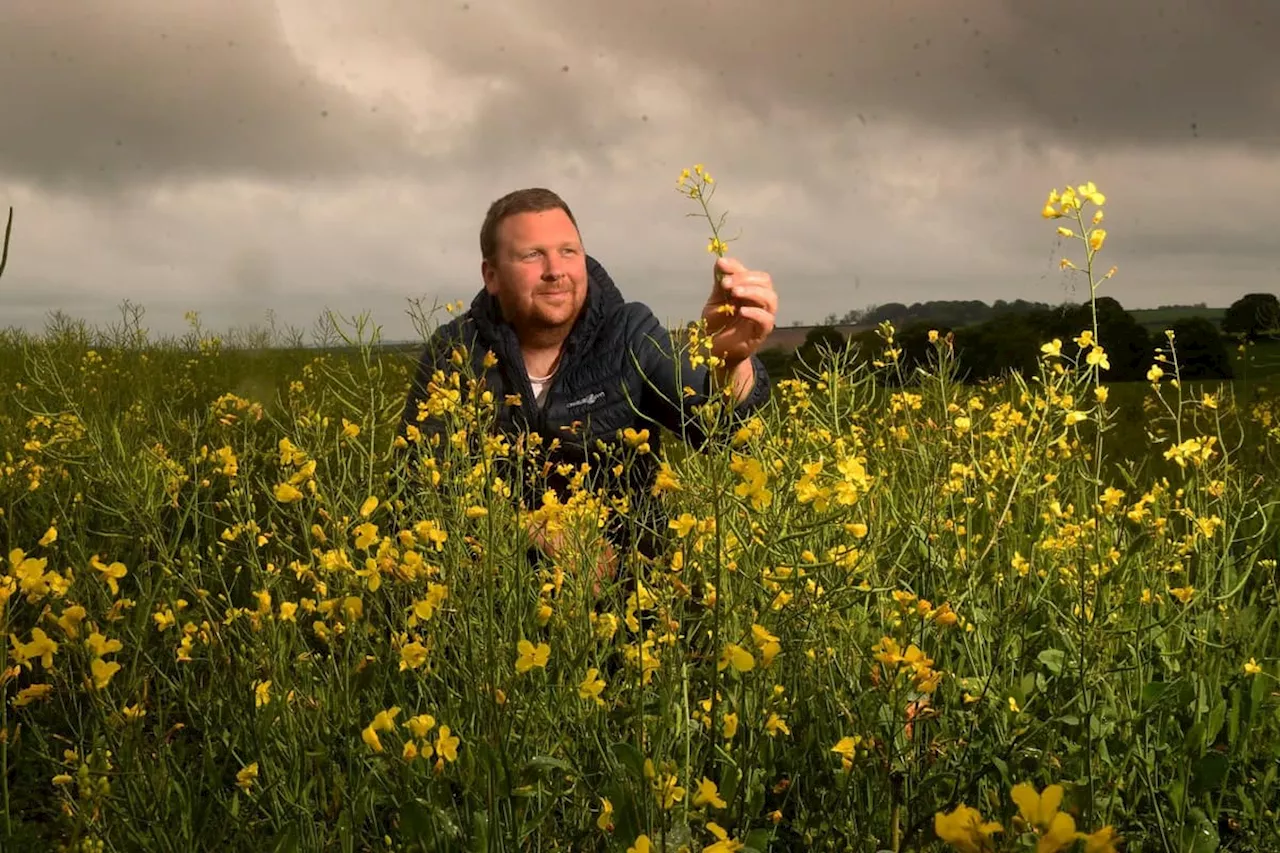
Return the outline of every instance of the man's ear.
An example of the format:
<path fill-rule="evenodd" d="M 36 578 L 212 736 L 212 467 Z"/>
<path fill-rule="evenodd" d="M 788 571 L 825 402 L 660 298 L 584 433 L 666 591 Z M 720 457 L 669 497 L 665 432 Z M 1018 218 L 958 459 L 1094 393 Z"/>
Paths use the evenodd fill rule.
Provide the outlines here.
<path fill-rule="evenodd" d="M 490 263 L 488 259 L 483 259 L 481 266 L 481 272 L 484 283 L 485 289 L 490 295 L 496 295 L 498 290 L 498 279 L 496 267 Z"/>

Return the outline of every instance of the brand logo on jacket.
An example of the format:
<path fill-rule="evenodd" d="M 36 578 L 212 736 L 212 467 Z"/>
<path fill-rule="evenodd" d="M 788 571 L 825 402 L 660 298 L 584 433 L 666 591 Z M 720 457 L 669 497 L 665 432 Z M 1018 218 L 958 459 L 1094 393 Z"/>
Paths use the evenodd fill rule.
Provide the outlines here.
<path fill-rule="evenodd" d="M 574 409 L 583 406 L 592 405 L 605 397 L 604 392 L 594 392 L 584 397 L 573 401 L 567 404 L 567 409 Z"/>

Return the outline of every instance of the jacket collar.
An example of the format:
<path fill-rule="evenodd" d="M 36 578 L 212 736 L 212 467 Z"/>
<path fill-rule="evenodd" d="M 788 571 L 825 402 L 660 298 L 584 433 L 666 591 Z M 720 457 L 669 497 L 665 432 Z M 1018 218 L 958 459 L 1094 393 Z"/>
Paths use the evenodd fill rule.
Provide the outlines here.
<path fill-rule="evenodd" d="M 600 263 L 588 254 L 586 261 L 588 278 L 586 299 L 578 318 L 566 341 L 566 352 L 578 351 L 592 342 L 607 318 L 623 307 L 625 300 L 607 272 Z M 501 345 L 518 350 L 518 340 L 513 329 L 504 316 L 496 298 L 482 288 L 471 303 L 470 312 L 479 333 L 494 345 Z"/>

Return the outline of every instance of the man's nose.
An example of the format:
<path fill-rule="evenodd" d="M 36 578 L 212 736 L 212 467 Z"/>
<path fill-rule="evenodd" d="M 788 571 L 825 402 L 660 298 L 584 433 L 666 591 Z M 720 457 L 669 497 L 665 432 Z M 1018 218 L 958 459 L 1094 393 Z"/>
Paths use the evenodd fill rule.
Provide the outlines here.
<path fill-rule="evenodd" d="M 551 255 L 547 255 L 544 265 L 544 269 L 542 277 L 545 281 L 552 282 L 557 281 L 565 275 L 565 270 L 561 261 Z"/>

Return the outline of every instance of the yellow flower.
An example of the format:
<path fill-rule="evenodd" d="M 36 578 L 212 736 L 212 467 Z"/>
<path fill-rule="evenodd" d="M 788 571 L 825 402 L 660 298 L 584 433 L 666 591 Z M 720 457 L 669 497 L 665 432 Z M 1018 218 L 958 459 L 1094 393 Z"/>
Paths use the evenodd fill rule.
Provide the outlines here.
<path fill-rule="evenodd" d="M 377 732 L 394 730 L 396 726 L 394 719 L 400 711 L 399 707 L 392 708 L 378 712 L 372 722 L 362 732 L 362 740 L 372 749 L 376 752 L 382 752 L 383 748 Z"/>
<path fill-rule="evenodd" d="M 766 722 L 765 727 L 767 734 L 771 737 L 775 737 L 778 732 L 786 734 L 790 734 L 791 732 L 784 718 L 771 711 Z"/>
<path fill-rule="evenodd" d="M 56 541 L 58 534 L 56 529 L 54 526 L 50 526 L 38 542 L 39 545 L 46 547 Z"/>
<path fill-rule="evenodd" d="M 1089 181 L 1075 189 L 1078 194 L 1099 207 L 1103 206 L 1106 200 L 1104 194 L 1100 193 L 1093 181 Z"/>
<path fill-rule="evenodd" d="M 718 841 L 703 848 L 703 853 L 732 853 L 742 849 L 746 845 L 742 842 L 729 838 L 727 831 L 714 822 L 708 822 L 706 828 Z"/>
<path fill-rule="evenodd" d="M 744 673 L 751 671 L 755 665 L 754 657 L 749 651 L 736 644 L 728 643 L 724 648 L 717 664 L 717 670 L 722 671 L 731 664 L 736 672 Z"/>
<path fill-rule="evenodd" d="M 127 575 L 127 569 L 122 562 L 114 562 L 109 565 L 103 564 L 96 553 L 90 559 L 90 564 L 92 568 L 100 573 L 107 584 L 113 596 L 119 594 L 119 587 L 117 581 Z"/>
<path fill-rule="evenodd" d="M 435 746 L 437 754 L 445 761 L 457 761 L 457 748 L 460 742 L 458 737 L 452 735 L 449 726 L 441 726 L 438 733 L 438 737 Z"/>
<path fill-rule="evenodd" d="M 1111 826 L 1105 826 L 1101 829 L 1088 835 L 1081 835 L 1084 841 L 1084 853 L 1116 853 L 1117 849 L 1115 845 L 1116 841 L 1120 840 Z"/>
<path fill-rule="evenodd" d="M 253 688 L 254 692 L 255 707 L 260 707 L 268 705 L 271 699 L 270 694 L 271 680 L 256 681 Z"/>
<path fill-rule="evenodd" d="M 237 772 L 237 786 L 246 791 L 250 789 L 257 778 L 259 770 L 257 762 L 253 762 Z"/>
<path fill-rule="evenodd" d="M 105 689 L 115 674 L 121 669 L 121 665 L 116 662 L 106 662 L 99 658 L 95 658 L 91 663 L 90 668 L 95 689 Z"/>
<path fill-rule="evenodd" d="M 963 853 L 984 853 L 995 849 L 990 838 L 995 832 L 1003 832 L 1002 824 L 994 822 L 985 822 L 977 810 L 962 804 L 949 813 L 935 812 L 934 829 L 939 838 Z"/>
<path fill-rule="evenodd" d="M 753 638 L 760 650 L 764 667 L 768 668 L 781 649 L 779 638 L 771 633 L 765 628 L 758 624 L 753 624 L 752 629 Z"/>
<path fill-rule="evenodd" d="M 727 807 L 727 803 L 718 793 L 718 788 L 715 782 L 704 776 L 698 784 L 698 788 L 693 797 L 693 804 L 697 807 L 709 805 L 715 808 L 722 809 Z"/>
<path fill-rule="evenodd" d="M 536 667 L 546 668 L 550 653 L 550 646 L 545 643 L 540 643 L 536 646 L 526 639 L 518 642 L 517 647 L 518 653 L 515 666 L 517 672 L 523 674 Z"/>
<path fill-rule="evenodd" d="M 84 607 L 79 605 L 74 605 L 66 608 L 56 622 L 69 638 L 74 639 L 78 637 L 79 633 L 79 626 L 86 616 L 87 613 Z"/>
<path fill-rule="evenodd" d="M 1262 672 L 1262 668 L 1257 663 L 1255 659 L 1252 656 L 1243 666 L 1244 673 L 1247 675 L 1256 675 Z"/>
<path fill-rule="evenodd" d="M 417 641 L 403 645 L 400 650 L 400 657 L 399 670 L 403 671 L 407 669 L 416 669 L 422 666 L 425 662 L 427 658 L 427 648 Z"/>
<path fill-rule="evenodd" d="M 103 635 L 93 631 L 84 642 L 93 654 L 93 657 L 103 657 L 111 653 L 120 651 L 125 646 L 117 639 L 107 639 Z"/>
<path fill-rule="evenodd" d="M 627 853 L 652 853 L 651 843 L 647 835 L 643 834 L 638 837 L 633 845 L 627 848 Z"/>
<path fill-rule="evenodd" d="M 429 714 L 419 714 L 405 721 L 415 738 L 424 739 L 432 728 L 435 726 L 435 719 Z"/>
<path fill-rule="evenodd" d="M 303 499 L 303 493 L 295 486 L 289 483 L 279 483 L 274 488 L 274 496 L 278 502 L 285 503 L 292 503 Z"/>
<path fill-rule="evenodd" d="M 605 704 L 600 694 L 606 686 L 606 682 L 598 677 L 598 668 L 592 667 L 587 670 L 586 676 L 580 683 L 578 687 L 578 696 L 585 700 L 593 701 L 601 707 Z"/>
<path fill-rule="evenodd" d="M 1016 784 L 1011 791 L 1011 797 L 1018 806 L 1020 815 L 1025 822 L 1041 831 L 1037 846 L 1037 853 L 1056 853 L 1072 844 L 1077 836 L 1074 819 L 1069 814 L 1059 811 L 1063 796 L 1062 785 L 1050 785 L 1037 794 L 1035 787 L 1028 782 Z"/>
<path fill-rule="evenodd" d="M 359 509 L 359 517 L 366 518 L 376 510 L 379 504 L 378 497 L 370 495 L 361 505 Z"/>
<path fill-rule="evenodd" d="M 22 707 L 36 701 L 47 699 L 53 692 L 53 685 L 45 683 L 33 684 L 18 691 L 14 704 L 15 707 Z"/>
<path fill-rule="evenodd" d="M 655 799 L 658 805 L 665 810 L 669 810 L 686 795 L 686 789 L 681 786 L 676 775 L 665 774 L 653 782 Z"/>
<path fill-rule="evenodd" d="M 27 643 L 21 643 L 11 638 L 14 646 L 10 653 L 19 666 L 26 666 L 30 669 L 30 661 L 39 659 L 43 667 L 47 669 L 53 667 L 53 657 L 60 645 L 53 640 L 40 628 L 33 628 L 31 632 L 31 641 Z"/>
<path fill-rule="evenodd" d="M 602 831 L 611 833 L 614 827 L 612 816 L 615 811 L 611 802 L 608 798 L 601 798 L 601 812 L 596 821 L 597 826 Z"/>
<path fill-rule="evenodd" d="M 856 756 L 856 748 L 861 742 L 860 736 L 845 736 L 840 739 L 831 751 L 840 755 L 845 759 L 850 761 Z"/>
<path fill-rule="evenodd" d="M 356 533 L 355 546 L 358 550 L 366 550 L 372 547 L 378 540 L 378 527 L 372 523 L 366 522 L 356 527 L 354 531 Z"/>

